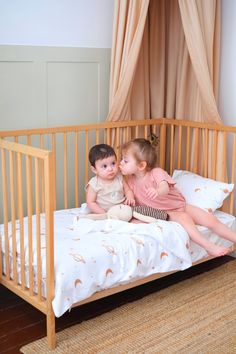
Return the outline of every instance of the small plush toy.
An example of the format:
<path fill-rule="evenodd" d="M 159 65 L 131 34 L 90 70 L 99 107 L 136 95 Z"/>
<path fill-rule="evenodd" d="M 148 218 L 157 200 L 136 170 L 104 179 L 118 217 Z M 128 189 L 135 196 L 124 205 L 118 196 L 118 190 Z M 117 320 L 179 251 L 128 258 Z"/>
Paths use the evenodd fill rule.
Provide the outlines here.
<path fill-rule="evenodd" d="M 157 219 L 168 220 L 168 215 L 165 211 L 146 206 L 134 206 L 132 207 L 127 205 L 121 204 L 117 204 L 119 205 L 112 206 L 106 213 L 102 214 L 81 214 L 77 216 L 77 220 L 81 218 L 87 218 L 95 220 L 112 219 L 127 221 L 127 222 L 134 218 L 147 223 L 155 222 Z"/>

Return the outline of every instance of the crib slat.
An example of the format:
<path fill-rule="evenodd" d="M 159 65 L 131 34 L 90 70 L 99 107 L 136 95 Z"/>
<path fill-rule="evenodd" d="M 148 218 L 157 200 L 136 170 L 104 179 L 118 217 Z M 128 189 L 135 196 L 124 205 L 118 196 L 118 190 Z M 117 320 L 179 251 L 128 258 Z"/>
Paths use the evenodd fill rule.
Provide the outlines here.
<path fill-rule="evenodd" d="M 15 155 L 15 159 L 16 171 L 16 182 L 18 179 L 18 165 L 17 167 L 18 162 L 17 158 Z M 16 218 L 19 218 L 19 213 L 17 207 L 16 210 Z M 15 136 L 14 139 L 15 142 L 18 143 L 18 136 Z"/>
<path fill-rule="evenodd" d="M 179 148 L 178 151 L 178 155 L 177 168 L 180 169 L 181 167 L 182 151 L 182 126 L 179 126 L 178 137 L 178 144 Z"/>
<path fill-rule="evenodd" d="M 78 147 L 78 132 L 75 132 L 74 150 L 74 154 L 75 162 L 74 160 L 75 170 L 75 207 L 78 207 L 79 205 L 79 172 L 78 174 L 79 164 Z"/>
<path fill-rule="evenodd" d="M 41 198 L 40 191 L 40 185 L 39 166 L 39 162 L 38 158 L 35 158 L 35 192 L 36 212 L 36 236 L 37 264 L 37 286 L 38 290 L 37 295 L 39 300 L 41 300 L 42 277 L 41 253 L 41 238 L 40 234 L 41 230 L 40 219 L 40 196 Z"/>
<path fill-rule="evenodd" d="M 64 166 L 63 170 L 64 182 L 64 208 L 67 209 L 68 207 L 68 156 L 67 139 L 67 135 L 68 134 L 64 133 L 64 145 L 63 143 L 64 149 Z"/>
<path fill-rule="evenodd" d="M 188 125 L 187 130 L 187 136 L 186 151 L 186 170 L 189 170 L 190 166 L 190 128 Z"/>
<path fill-rule="evenodd" d="M 159 159 L 159 163 L 160 167 L 164 169 L 165 167 L 165 160 L 166 148 L 165 150 L 166 144 L 166 125 L 162 124 L 160 128 L 160 148 Z"/>
<path fill-rule="evenodd" d="M 171 125 L 170 143 L 170 174 L 171 176 L 173 172 L 174 160 L 174 125 Z"/>
<path fill-rule="evenodd" d="M 219 132 L 215 131 L 213 133 L 213 146 L 212 150 L 213 154 L 212 163 L 212 178 L 215 179 L 216 179 L 216 171 L 217 155 L 217 145 L 218 137 L 218 133 Z"/>
<path fill-rule="evenodd" d="M 17 253 L 16 244 L 16 227 L 15 208 L 15 197 L 14 178 L 14 164 L 13 155 L 12 151 L 9 151 L 9 163 L 10 183 L 10 196 L 11 212 L 11 216 L 12 236 L 12 245 L 13 265 L 13 280 L 14 284 L 17 284 L 17 262 L 16 251 Z"/>
<path fill-rule="evenodd" d="M 85 186 L 88 182 L 88 172 L 89 168 L 88 159 L 87 157 L 89 153 L 89 133 L 87 130 L 85 133 Z"/>
<path fill-rule="evenodd" d="M 32 159 L 30 156 L 26 156 L 26 171 L 27 191 L 27 207 L 28 227 L 28 253 L 29 263 L 28 261 L 29 267 L 29 289 L 30 295 L 33 295 L 33 290 L 34 292 L 33 285 L 33 253 L 32 232 L 32 216 L 33 212 L 32 201 L 33 198 L 32 193 Z"/>
<path fill-rule="evenodd" d="M 99 136 L 100 137 L 99 131 L 100 130 L 96 129 L 96 144 L 99 144 L 100 140 Z"/>
<path fill-rule="evenodd" d="M 204 177 L 207 177 L 208 176 L 208 172 L 209 156 L 209 131 L 206 127 L 204 137 L 205 141 L 204 142 L 205 146 L 204 153 Z"/>
<path fill-rule="evenodd" d="M 106 129 L 106 144 L 111 145 L 111 129 L 107 128 L 109 129 Z"/>
<path fill-rule="evenodd" d="M 56 164 L 57 153 L 56 148 L 56 137 L 54 132 L 51 136 L 52 142 L 52 148 L 53 156 L 52 161 L 54 175 L 53 178 L 54 194 L 53 192 L 54 198 L 54 209 L 56 209 L 57 205 L 57 181 Z"/>
<path fill-rule="evenodd" d="M 115 137 L 116 135 L 115 148 L 115 153 L 116 151 L 118 162 L 120 159 L 120 153 L 121 155 L 120 146 L 120 128 L 117 128 L 116 130 Z"/>
<path fill-rule="evenodd" d="M 222 134 L 223 134 L 223 147 L 222 152 L 223 156 L 222 163 L 220 167 L 221 173 L 221 180 L 225 182 L 226 182 L 226 173 L 227 153 L 227 133 L 226 132 L 222 133 L 220 133 L 220 138 L 222 138 Z"/>
<path fill-rule="evenodd" d="M 152 125 L 151 127 L 153 134 L 157 136 L 157 126 L 156 125 Z"/>
<path fill-rule="evenodd" d="M 55 348 L 56 339 L 55 334 L 55 318 L 52 307 L 52 302 L 54 295 L 54 238 L 53 215 L 53 205 L 52 201 L 50 197 L 53 190 L 52 181 L 52 173 L 50 173 L 52 159 L 52 155 L 50 154 L 44 159 L 45 169 L 45 177 L 44 175 L 45 183 L 45 223 L 46 245 L 46 290 L 47 312 L 47 330 L 48 344 L 50 348 Z"/>
<path fill-rule="evenodd" d="M 128 126 L 126 127 L 125 128 L 125 140 L 126 142 L 130 140 L 130 130 Z"/>
<path fill-rule="evenodd" d="M 40 169 L 41 173 L 40 174 L 40 178 L 42 185 L 42 212 L 43 212 L 45 208 L 44 203 L 44 197 L 43 197 L 45 193 L 44 190 L 45 190 L 44 179 L 43 180 L 44 172 L 44 165 L 42 160 L 40 163 Z M 43 149 L 45 148 L 44 134 L 43 136 L 41 133 L 40 138 L 40 148 Z"/>
<path fill-rule="evenodd" d="M 199 157 L 198 155 L 199 149 L 198 151 L 199 147 L 199 129 L 197 128 L 195 129 L 194 130 L 194 134 L 195 134 L 194 138 L 195 138 L 194 155 L 194 162 L 193 171 L 194 173 L 198 173 L 199 172 L 198 169 L 198 161 Z"/>
<path fill-rule="evenodd" d="M 5 250 L 5 256 L 6 274 L 6 278 L 9 279 L 10 277 L 9 258 L 9 239 L 8 220 L 8 212 L 7 193 L 7 180 L 6 161 L 6 153 L 4 149 L 2 149 L 2 176 L 2 184 L 3 204 L 3 210 L 4 230 Z"/>
<path fill-rule="evenodd" d="M 147 139 L 148 139 L 148 130 L 149 126 L 145 125 L 144 130 L 144 138 Z M 131 129 L 131 128 L 130 127 L 130 129 Z M 130 138 L 129 137 L 129 139 L 130 139 Z"/>
<path fill-rule="evenodd" d="M 18 170 L 17 177 L 17 185 L 18 205 L 19 220 L 20 236 L 20 257 L 21 283 L 21 287 L 24 291 L 25 287 L 25 261 L 24 240 L 24 233 L 23 212 L 23 203 L 22 182 L 22 157 L 21 153 L 17 153 L 17 172 Z"/>

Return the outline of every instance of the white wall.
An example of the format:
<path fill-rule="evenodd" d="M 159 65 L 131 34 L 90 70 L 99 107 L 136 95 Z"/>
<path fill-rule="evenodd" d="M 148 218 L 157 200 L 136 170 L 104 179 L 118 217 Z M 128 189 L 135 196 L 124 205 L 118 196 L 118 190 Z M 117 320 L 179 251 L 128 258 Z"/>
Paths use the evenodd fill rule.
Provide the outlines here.
<path fill-rule="evenodd" d="M 219 108 L 222 119 L 224 124 L 231 125 L 236 125 L 236 0 L 222 0 L 222 23 L 221 46 L 221 58 L 220 79 L 219 102 Z"/>
<path fill-rule="evenodd" d="M 73 47 L 111 48 L 112 26 L 114 0 L 0 0 L 0 45 L 25 45 L 48 46 Z"/>
<path fill-rule="evenodd" d="M 39 45 L 46 46 L 111 48 L 112 26 L 114 0 L 7 0 L 0 0 L 0 44 L 13 45 Z M 222 0 L 222 29 L 221 52 L 220 84 L 219 91 L 219 108 L 224 124 L 236 125 L 236 34 L 236 0 Z"/>
<path fill-rule="evenodd" d="M 236 126 L 236 0 L 222 0 L 222 12 L 221 35 L 221 50 L 220 73 L 219 98 L 219 109 L 220 113 L 223 123 L 227 125 Z M 233 151 L 232 140 L 232 136 L 228 142 L 228 151 L 230 157 Z M 232 162 L 228 160 L 228 172 L 230 177 L 230 167 Z M 236 251 L 232 254 L 236 259 Z M 235 201 L 235 208 L 236 206 L 236 199 Z"/>

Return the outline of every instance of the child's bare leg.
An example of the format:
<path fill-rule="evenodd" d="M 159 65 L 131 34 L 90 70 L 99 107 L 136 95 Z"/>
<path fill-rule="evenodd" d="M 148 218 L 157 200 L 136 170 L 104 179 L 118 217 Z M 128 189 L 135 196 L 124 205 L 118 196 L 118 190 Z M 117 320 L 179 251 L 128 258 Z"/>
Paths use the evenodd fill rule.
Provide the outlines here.
<path fill-rule="evenodd" d="M 223 256 L 227 254 L 230 250 L 227 248 L 222 246 L 216 245 L 213 243 L 209 241 L 200 233 L 195 224 L 192 217 L 185 212 L 168 212 L 171 221 L 175 221 L 181 224 L 187 232 L 189 235 L 190 239 L 202 247 L 207 251 L 209 255 L 214 256 Z"/>
<path fill-rule="evenodd" d="M 192 218 L 195 223 L 196 224 L 201 225 L 207 227 L 223 238 L 233 242 L 236 243 L 236 233 L 231 229 L 227 226 L 220 222 L 214 215 L 209 213 L 202 209 L 195 206 L 190 205 L 186 205 L 186 211 Z"/>

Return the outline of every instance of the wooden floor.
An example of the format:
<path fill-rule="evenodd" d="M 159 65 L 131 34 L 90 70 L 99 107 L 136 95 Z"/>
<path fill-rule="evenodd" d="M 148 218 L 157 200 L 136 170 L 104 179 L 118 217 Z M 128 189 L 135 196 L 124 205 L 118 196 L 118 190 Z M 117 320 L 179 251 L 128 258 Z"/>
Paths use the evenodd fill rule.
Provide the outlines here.
<path fill-rule="evenodd" d="M 45 336 L 46 332 L 45 316 L 40 312 L 8 290 L 0 285 L 0 354 L 13 354 L 20 353 L 20 348 L 24 345 Z M 205 271 L 209 270 L 233 259 L 228 256 L 215 259 L 191 268 L 181 272 L 176 273 L 142 286 L 99 300 L 93 303 L 84 305 L 80 307 L 72 309 L 72 310 L 56 320 L 56 326 L 57 332 L 72 325 L 96 316 L 112 309 L 125 303 L 139 299 L 146 295 L 159 290 Z"/>

